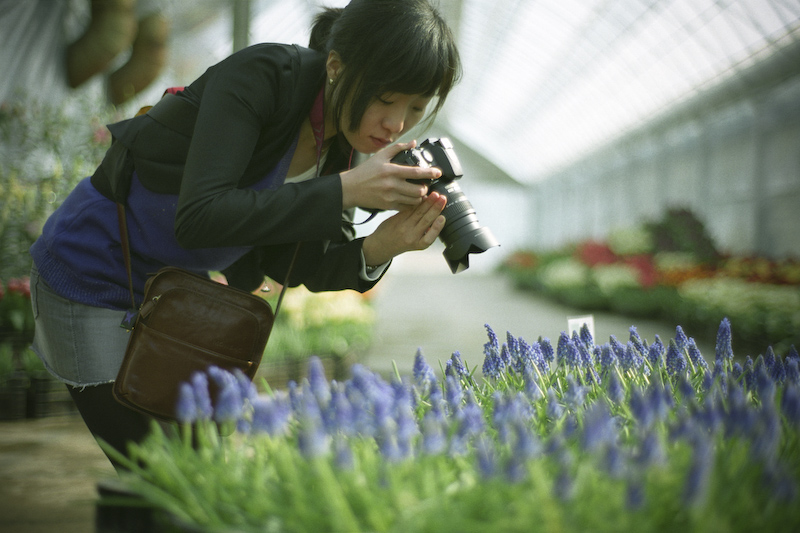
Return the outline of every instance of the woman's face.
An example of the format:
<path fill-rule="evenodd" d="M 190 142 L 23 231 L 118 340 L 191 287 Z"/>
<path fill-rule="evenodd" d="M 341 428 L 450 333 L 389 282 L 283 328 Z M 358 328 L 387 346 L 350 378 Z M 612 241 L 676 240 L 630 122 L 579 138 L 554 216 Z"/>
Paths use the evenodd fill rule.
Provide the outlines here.
<path fill-rule="evenodd" d="M 394 142 L 404 133 L 412 128 L 420 122 L 432 97 L 420 95 L 410 95 L 401 93 L 391 92 L 377 96 L 367 108 L 357 129 L 344 131 L 346 139 L 356 151 L 367 154 L 374 153 Z M 346 105 L 343 111 L 344 118 L 350 115 Z"/>

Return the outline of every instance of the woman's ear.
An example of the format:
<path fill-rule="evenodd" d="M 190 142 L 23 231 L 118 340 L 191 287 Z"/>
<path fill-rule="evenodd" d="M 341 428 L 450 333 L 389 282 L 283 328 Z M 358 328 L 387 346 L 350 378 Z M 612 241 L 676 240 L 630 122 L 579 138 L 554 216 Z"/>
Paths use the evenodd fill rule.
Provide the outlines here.
<path fill-rule="evenodd" d="M 329 79 L 335 81 L 339 75 L 343 67 L 341 59 L 339 55 L 335 50 L 331 50 L 328 55 L 326 63 L 326 67 L 327 75 Z"/>

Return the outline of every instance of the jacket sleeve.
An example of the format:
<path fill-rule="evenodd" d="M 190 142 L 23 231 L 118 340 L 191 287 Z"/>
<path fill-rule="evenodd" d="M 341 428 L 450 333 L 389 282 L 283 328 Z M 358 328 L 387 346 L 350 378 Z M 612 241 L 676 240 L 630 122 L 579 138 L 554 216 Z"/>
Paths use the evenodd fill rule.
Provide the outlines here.
<path fill-rule="evenodd" d="M 319 241 L 301 243 L 289 282 L 290 286 L 304 285 L 313 292 L 349 289 L 365 292 L 373 287 L 379 280 L 369 281 L 360 278 L 362 258 L 362 250 L 363 238 L 355 239 L 355 232 L 352 223 L 353 211 L 343 212 L 341 242 Z M 297 246 L 295 243 L 282 245 L 258 247 L 243 257 L 223 272 L 230 284 L 244 290 L 252 291 L 258 288 L 266 276 L 280 283 L 284 282 Z"/>
<path fill-rule="evenodd" d="M 282 123 L 285 115 L 282 110 L 298 108 L 299 103 L 292 101 L 298 59 L 282 48 L 270 54 L 235 54 L 208 71 L 204 78 L 194 131 L 188 151 L 178 201 L 175 229 L 178 242 L 187 249 L 224 246 L 259 246 L 313 240 L 339 240 L 342 200 L 341 181 L 338 173 L 303 182 L 257 191 L 238 188 L 267 127 Z M 289 142 L 296 135 L 299 124 L 292 123 L 283 128 Z"/>
<path fill-rule="evenodd" d="M 372 288 L 380 280 L 368 281 L 360 278 L 361 264 L 361 249 L 363 238 L 343 243 L 313 242 L 302 243 L 289 280 L 289 286 L 304 285 L 313 292 L 332 291 L 348 289 L 365 292 Z M 286 281 L 286 275 L 297 245 L 282 245 L 270 247 L 257 247 L 223 271 L 229 284 L 240 289 L 251 292 L 260 287 L 266 276 L 280 283 Z"/>

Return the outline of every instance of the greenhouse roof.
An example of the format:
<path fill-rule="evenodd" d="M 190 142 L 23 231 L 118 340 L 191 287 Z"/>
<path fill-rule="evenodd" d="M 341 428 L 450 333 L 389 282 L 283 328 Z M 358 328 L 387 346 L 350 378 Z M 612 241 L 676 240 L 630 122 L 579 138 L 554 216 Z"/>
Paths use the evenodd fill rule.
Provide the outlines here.
<path fill-rule="evenodd" d="M 439 0 L 440 9 L 456 33 L 464 66 L 464 77 L 440 116 L 442 126 L 519 181 L 531 182 L 660 115 L 699 94 L 730 81 L 755 64 L 777 56 L 800 41 L 800 0 L 502 0 Z M 317 9 L 317 2 L 290 0 L 252 0 L 251 5 L 250 41 L 306 42 L 311 18 Z M 230 36 L 218 40 L 216 54 L 230 52 Z M 332 0 L 327 5 L 345 5 L 347 0 Z"/>
<path fill-rule="evenodd" d="M 484 146 L 491 159 L 522 181 L 531 180 L 659 114 L 667 108 L 733 76 L 755 62 L 761 61 L 800 37 L 800 2 L 789 0 L 521 0 L 499 2 L 463 0 L 459 26 L 459 44 L 465 66 L 464 85 L 450 104 L 446 117 L 451 128 L 472 145 Z"/>

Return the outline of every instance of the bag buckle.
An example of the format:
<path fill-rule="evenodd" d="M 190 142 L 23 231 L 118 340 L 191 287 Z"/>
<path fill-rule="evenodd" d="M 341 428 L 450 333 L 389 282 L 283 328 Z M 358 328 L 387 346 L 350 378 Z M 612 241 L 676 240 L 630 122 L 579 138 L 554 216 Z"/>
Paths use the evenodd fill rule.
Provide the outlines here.
<path fill-rule="evenodd" d="M 137 309 L 129 309 L 125 311 L 125 315 L 121 323 L 120 322 L 120 327 L 124 329 L 129 332 L 133 330 L 135 324 L 139 313 Z"/>

